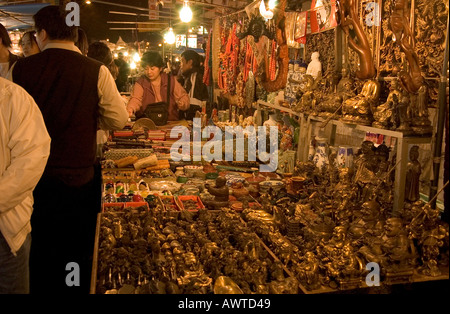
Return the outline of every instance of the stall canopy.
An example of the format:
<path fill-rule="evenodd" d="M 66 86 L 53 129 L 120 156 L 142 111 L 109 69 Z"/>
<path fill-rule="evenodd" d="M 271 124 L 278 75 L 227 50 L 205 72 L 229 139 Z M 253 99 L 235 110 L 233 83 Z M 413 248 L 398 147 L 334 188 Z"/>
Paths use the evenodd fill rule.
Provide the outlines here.
<path fill-rule="evenodd" d="M 0 22 L 4 25 L 7 30 L 23 29 L 27 29 L 32 27 L 34 23 L 33 19 L 33 15 L 39 11 L 42 8 L 49 5 L 48 3 L 38 3 L 34 4 L 26 4 L 10 5 L 6 5 L 0 6 Z"/>
<path fill-rule="evenodd" d="M 175 54 L 182 54 L 186 49 L 186 47 L 185 46 L 181 46 L 179 47 L 172 52 Z M 197 48 L 188 48 L 188 50 L 193 50 L 200 54 L 204 56 L 205 52 L 203 49 Z"/>

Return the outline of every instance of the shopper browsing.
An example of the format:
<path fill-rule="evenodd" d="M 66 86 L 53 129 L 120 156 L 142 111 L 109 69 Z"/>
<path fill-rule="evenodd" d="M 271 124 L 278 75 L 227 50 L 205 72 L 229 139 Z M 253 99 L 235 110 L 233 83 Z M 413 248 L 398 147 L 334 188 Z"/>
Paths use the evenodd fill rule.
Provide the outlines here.
<path fill-rule="evenodd" d="M 183 87 L 189 95 L 190 103 L 190 108 L 185 111 L 180 111 L 180 119 L 191 120 L 194 118 L 197 111 L 201 112 L 202 108 L 206 108 L 206 103 L 209 98 L 207 86 L 203 82 L 203 68 L 201 65 L 202 57 L 198 53 L 193 50 L 185 50 L 181 56 L 181 72 L 184 82 Z"/>
<path fill-rule="evenodd" d="M 65 21 L 66 13 L 57 6 L 45 6 L 34 15 L 37 42 L 42 52 L 18 61 L 13 70 L 12 79 L 27 90 L 33 97 L 40 108 L 49 133 L 52 139 L 50 155 L 46 169 L 34 192 L 35 208 L 31 219 L 33 243 L 31 248 L 30 265 L 31 293 L 88 293 L 97 214 L 100 210 L 96 199 L 98 196 L 94 187 L 94 168 L 96 153 L 96 133 L 98 128 L 107 130 L 124 128 L 128 120 L 128 114 L 114 80 L 106 66 L 97 61 L 82 55 L 74 43 L 77 35 L 77 27 L 68 27 Z M 67 281 L 68 272 L 67 267 L 75 262 L 78 267 L 71 275 L 71 281 Z"/>
<path fill-rule="evenodd" d="M 29 258 L 31 238 L 31 229 L 30 220 L 33 210 L 33 197 L 32 193 L 44 170 L 50 151 L 50 139 L 41 112 L 32 97 L 21 87 L 0 77 L 0 185 L 2 189 L 2 195 L 0 199 L 0 294 L 29 294 Z"/>
<path fill-rule="evenodd" d="M 163 72 L 164 64 L 162 57 L 157 51 L 150 51 L 143 54 L 141 61 L 141 66 L 145 69 L 145 74 L 138 79 L 135 84 L 127 108 L 130 116 L 134 115 L 138 118 L 143 116 L 146 109 L 150 106 L 154 107 L 154 104 L 163 102 L 166 103 L 168 114 L 168 121 L 174 121 L 179 120 L 179 110 L 187 110 L 189 107 L 189 97 L 187 93 L 174 76 L 170 75 L 170 84 L 168 84 L 169 75 Z M 169 99 L 167 99 L 168 90 L 168 85 L 170 85 Z"/>
<path fill-rule="evenodd" d="M 36 54 L 40 52 L 40 50 L 36 40 L 36 35 L 35 31 L 28 31 L 23 34 L 20 40 L 19 45 L 21 46 L 23 54 L 24 57 L 28 57 L 28 56 Z"/>
<path fill-rule="evenodd" d="M 12 66 L 20 57 L 12 53 L 11 53 L 10 49 L 12 45 L 12 42 L 7 31 L 5 27 L 0 23 L 0 77 L 6 78 L 9 77 L 9 72 Z"/>

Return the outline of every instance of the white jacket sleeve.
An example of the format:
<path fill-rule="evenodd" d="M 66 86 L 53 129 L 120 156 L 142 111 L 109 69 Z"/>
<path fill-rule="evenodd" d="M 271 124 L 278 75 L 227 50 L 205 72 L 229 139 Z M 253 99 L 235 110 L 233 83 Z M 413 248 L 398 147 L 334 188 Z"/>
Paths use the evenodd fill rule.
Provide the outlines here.
<path fill-rule="evenodd" d="M 0 205 L 0 216 L 12 209 L 23 201 L 27 197 L 31 194 L 41 177 L 45 168 L 50 152 L 50 144 L 51 140 L 46 128 L 41 112 L 34 100 L 24 89 L 17 85 L 3 80 L 0 84 L 0 183 L 1 190 Z"/>
<path fill-rule="evenodd" d="M 99 104 L 100 108 L 99 117 L 99 125 L 102 130 L 120 130 L 127 124 L 129 115 L 124 102 L 118 90 L 114 80 L 108 69 L 103 64 L 100 69 L 98 83 L 98 93 L 100 101 Z"/>

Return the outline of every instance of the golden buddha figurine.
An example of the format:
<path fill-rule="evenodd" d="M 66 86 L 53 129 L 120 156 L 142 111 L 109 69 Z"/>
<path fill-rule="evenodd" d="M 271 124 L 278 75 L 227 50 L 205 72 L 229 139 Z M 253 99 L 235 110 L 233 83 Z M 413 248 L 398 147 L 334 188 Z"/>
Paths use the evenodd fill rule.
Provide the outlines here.
<path fill-rule="evenodd" d="M 344 122 L 352 123 L 354 124 L 371 125 L 373 120 L 372 113 L 377 104 L 379 100 L 380 88 L 379 82 L 374 80 L 367 80 L 364 84 L 361 92 L 357 95 L 344 101 L 343 103 L 341 120 Z"/>
<path fill-rule="evenodd" d="M 316 105 L 314 94 L 314 79 L 311 75 L 305 74 L 303 78 L 304 84 L 304 88 L 298 91 L 302 94 L 302 95 L 295 108 L 294 109 L 295 111 L 303 113 L 309 113 L 313 111 L 314 111 L 315 103 Z"/>
<path fill-rule="evenodd" d="M 397 78 L 394 78 L 391 83 L 390 88 L 390 92 L 387 98 L 386 102 L 378 106 L 375 110 L 373 114 L 374 121 L 371 126 L 386 129 L 390 129 L 396 126 L 395 118 L 396 114 L 395 113 L 397 109 L 396 107 L 402 96 L 401 92 L 399 89 L 399 83 Z"/>
<path fill-rule="evenodd" d="M 338 113 L 341 106 L 344 101 L 354 96 L 354 82 L 350 75 L 349 71 L 345 66 L 342 70 L 342 76 L 337 85 L 335 94 L 332 94 L 325 97 L 324 101 L 319 104 L 320 117 L 328 118 L 333 115 Z"/>

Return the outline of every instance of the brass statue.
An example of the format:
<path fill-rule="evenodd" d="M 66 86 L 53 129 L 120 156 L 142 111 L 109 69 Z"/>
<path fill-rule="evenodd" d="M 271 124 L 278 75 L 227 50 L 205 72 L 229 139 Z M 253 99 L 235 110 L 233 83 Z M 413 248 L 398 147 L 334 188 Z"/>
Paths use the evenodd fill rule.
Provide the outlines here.
<path fill-rule="evenodd" d="M 393 273 L 407 271 L 412 271 L 410 263 L 414 253 L 411 250 L 411 243 L 408 238 L 408 235 L 404 226 L 401 218 L 395 217 L 391 217 L 386 220 L 384 229 L 385 231 L 382 237 L 382 250 L 385 256 L 386 268 L 388 273 Z"/>
<path fill-rule="evenodd" d="M 380 85 L 378 81 L 374 80 L 366 80 L 361 91 L 357 96 L 346 99 L 343 103 L 341 120 L 344 122 L 353 123 L 354 124 L 371 125 L 373 118 L 373 112 L 378 104 L 380 91 Z"/>
<path fill-rule="evenodd" d="M 414 133 L 421 135 L 428 135 L 432 133 L 433 128 L 429 119 L 428 106 L 428 100 L 429 96 L 428 93 L 428 89 L 424 83 L 419 89 L 417 95 L 412 95 L 411 108 L 410 110 L 412 119 L 411 124 L 412 130 L 413 128 Z"/>
<path fill-rule="evenodd" d="M 307 252 L 304 258 L 297 266 L 297 271 L 300 282 L 305 286 L 307 290 L 314 290 L 320 288 L 319 265 L 319 261 L 313 252 Z"/>
<path fill-rule="evenodd" d="M 425 275 L 435 277 L 441 275 L 441 271 L 438 265 L 442 256 L 440 250 L 444 245 L 444 239 L 449 237 L 449 225 L 441 220 L 439 216 L 440 214 L 438 208 L 433 209 L 429 203 L 420 205 L 416 203 L 418 212 L 412 220 L 408 227 L 409 231 L 409 237 L 417 242 L 422 264 L 420 268 L 419 272 Z M 448 247 L 447 249 L 447 256 L 448 254 Z"/>
<path fill-rule="evenodd" d="M 409 156 L 410 160 L 407 165 L 406 177 L 405 192 L 405 198 L 407 201 L 414 202 L 420 200 L 420 185 L 421 165 L 418 160 L 419 156 L 419 146 L 415 145 L 410 149 Z"/>
<path fill-rule="evenodd" d="M 312 76 L 307 74 L 305 74 L 303 78 L 304 84 L 304 88 L 300 91 L 302 95 L 300 99 L 294 109 L 295 111 L 303 113 L 310 113 L 314 111 L 315 111 L 315 107 L 316 103 L 314 95 L 314 80 Z"/>
<path fill-rule="evenodd" d="M 399 89 L 398 79 L 394 78 L 391 83 L 390 92 L 387 98 L 386 102 L 378 106 L 373 114 L 374 121 L 372 124 L 372 126 L 385 129 L 391 129 L 396 126 L 397 122 L 396 121 L 396 112 L 397 108 L 396 107 L 402 97 L 402 95 Z"/>
<path fill-rule="evenodd" d="M 355 96 L 354 91 L 354 82 L 350 75 L 348 68 L 344 67 L 342 70 L 342 76 L 337 85 L 335 93 L 330 95 L 326 96 L 323 102 L 318 105 L 320 112 L 320 117 L 328 118 L 337 114 L 340 116 L 340 113 L 338 113 L 343 102 L 349 98 Z"/>

